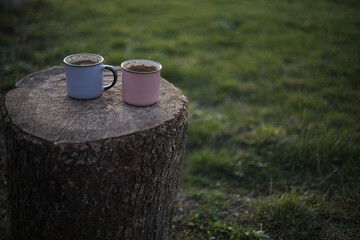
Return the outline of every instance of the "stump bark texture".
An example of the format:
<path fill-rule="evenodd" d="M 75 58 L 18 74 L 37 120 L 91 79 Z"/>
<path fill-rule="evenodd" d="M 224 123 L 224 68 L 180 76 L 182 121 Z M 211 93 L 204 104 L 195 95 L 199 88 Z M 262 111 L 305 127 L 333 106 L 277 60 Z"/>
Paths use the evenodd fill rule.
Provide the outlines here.
<path fill-rule="evenodd" d="M 188 103 L 182 92 L 162 78 L 158 103 L 147 107 L 136 107 L 125 104 L 122 100 L 121 91 L 121 81 L 113 88 L 104 92 L 101 97 L 91 100 L 74 100 L 66 94 L 65 71 L 63 67 L 54 68 L 32 74 L 18 82 L 15 89 L 7 93 L 2 103 L 4 138 L 6 153 L 6 161 L 5 172 L 7 180 L 8 212 L 8 239 L 168 239 L 171 227 L 176 195 L 182 171 L 182 163 L 185 151 L 188 116 Z M 113 76 L 105 73 L 105 82 Z M 117 67 L 118 73 L 121 80 L 121 69 Z"/>

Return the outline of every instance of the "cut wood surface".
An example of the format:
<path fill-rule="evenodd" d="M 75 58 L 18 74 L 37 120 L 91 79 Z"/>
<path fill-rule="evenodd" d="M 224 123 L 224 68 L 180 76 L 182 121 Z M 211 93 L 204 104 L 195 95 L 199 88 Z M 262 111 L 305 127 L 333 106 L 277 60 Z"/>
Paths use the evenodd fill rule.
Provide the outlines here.
<path fill-rule="evenodd" d="M 188 103 L 182 92 L 167 81 L 162 78 L 158 103 L 147 107 L 137 107 L 125 104 L 122 100 L 121 91 L 121 71 L 118 66 L 119 81 L 113 88 L 102 93 L 101 97 L 91 100 L 76 100 L 69 97 L 66 92 L 65 71 L 63 67 L 54 67 L 47 70 L 31 74 L 17 83 L 15 89 L 7 93 L 2 103 L 2 111 L 4 122 L 4 139 L 6 154 L 6 169 L 8 204 L 8 239 L 168 239 L 174 210 L 174 205 L 182 171 L 182 165 L 186 144 L 186 132 L 188 120 Z M 104 71 L 105 83 L 112 80 L 112 73 Z"/>
<path fill-rule="evenodd" d="M 75 100 L 69 97 L 66 92 L 65 81 L 65 75 L 63 67 L 55 67 L 48 70 L 30 75 L 18 82 L 15 90 L 9 92 L 6 96 L 6 108 L 12 123 L 30 134 L 49 141 L 58 143 L 67 142 L 89 141 L 126 135 L 152 128 L 174 118 L 186 105 L 186 99 L 180 90 L 176 88 L 166 80 L 162 79 L 159 99 L 158 103 L 147 107 L 136 107 L 126 104 L 122 101 L 121 86 L 121 72 L 117 69 L 120 74 L 118 83 L 111 89 L 104 92 L 101 97 L 91 100 Z M 112 74 L 105 75 L 105 80 L 111 80 Z"/>

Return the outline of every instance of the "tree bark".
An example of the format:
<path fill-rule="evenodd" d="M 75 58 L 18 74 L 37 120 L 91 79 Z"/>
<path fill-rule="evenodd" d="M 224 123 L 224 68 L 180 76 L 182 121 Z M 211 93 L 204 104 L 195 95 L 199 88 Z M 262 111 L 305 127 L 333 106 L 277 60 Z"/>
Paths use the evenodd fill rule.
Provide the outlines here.
<path fill-rule="evenodd" d="M 162 78 L 159 100 L 157 104 L 147 107 L 135 107 L 123 103 L 121 96 L 121 81 L 114 88 L 104 92 L 100 98 L 85 101 L 72 99 L 66 94 L 64 67 L 56 67 L 27 76 L 17 84 L 17 88 L 7 93 L 2 103 L 4 138 L 6 157 L 5 173 L 7 180 L 8 214 L 8 239 L 168 239 L 171 227 L 175 200 L 182 171 L 182 163 L 185 151 L 188 109 L 187 101 L 182 92 Z M 110 75 L 106 75 L 105 80 L 110 79 Z M 117 67 L 120 77 L 122 72 Z"/>

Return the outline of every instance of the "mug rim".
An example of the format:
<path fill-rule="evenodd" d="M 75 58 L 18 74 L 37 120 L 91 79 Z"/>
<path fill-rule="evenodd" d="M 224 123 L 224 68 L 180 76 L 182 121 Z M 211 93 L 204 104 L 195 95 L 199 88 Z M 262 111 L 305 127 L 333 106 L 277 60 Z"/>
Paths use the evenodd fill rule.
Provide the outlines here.
<path fill-rule="evenodd" d="M 152 60 L 144 59 L 129 59 L 131 60 L 127 60 L 121 63 L 121 68 L 126 71 L 131 73 L 142 74 L 148 74 L 155 73 L 161 71 L 162 67 L 162 65 L 158 62 Z M 155 63 L 153 64 L 158 65 L 158 69 L 154 71 L 148 72 L 144 72 L 134 71 L 127 69 L 123 66 L 126 66 L 124 65 L 130 62 L 134 62 L 132 61 L 145 61 Z"/>
<path fill-rule="evenodd" d="M 88 67 L 97 65 L 103 63 L 104 59 L 101 55 L 90 53 L 79 53 L 77 54 L 73 54 L 66 56 L 63 60 L 64 63 L 69 66 L 76 67 Z M 82 65 L 77 65 L 67 62 L 66 60 L 71 57 L 76 56 L 81 56 L 79 55 L 95 56 L 100 58 L 100 61 L 96 63 L 92 64 Z"/>

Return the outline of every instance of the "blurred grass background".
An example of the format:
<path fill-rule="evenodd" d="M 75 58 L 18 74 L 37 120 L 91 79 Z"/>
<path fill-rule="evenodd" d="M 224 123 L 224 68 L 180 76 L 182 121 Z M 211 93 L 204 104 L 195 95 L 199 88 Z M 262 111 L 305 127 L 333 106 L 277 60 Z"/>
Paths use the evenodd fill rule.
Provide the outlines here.
<path fill-rule="evenodd" d="M 162 76 L 182 90 L 190 102 L 190 120 L 184 173 L 172 235 L 172 239 L 360 239 L 360 223 L 360 110 L 360 2 L 356 0 L 303 0 L 299 1 L 283 0 L 209 0 L 125 1 L 105 0 L 101 1 L 31 0 L 29 4 L 15 8 L 0 7 L 1 20 L 0 51 L 0 92 L 2 96 L 13 87 L 16 82 L 29 73 L 56 65 L 62 65 L 62 59 L 71 53 L 90 52 L 103 55 L 107 64 L 116 65 L 127 59 L 142 58 L 155 60 L 163 64 Z M 4 236 L 6 221 L 5 179 L 2 177 L 0 188 L 0 238 Z M 4 163 L 3 142 L 0 148 L 2 158 L 1 169 Z"/>

